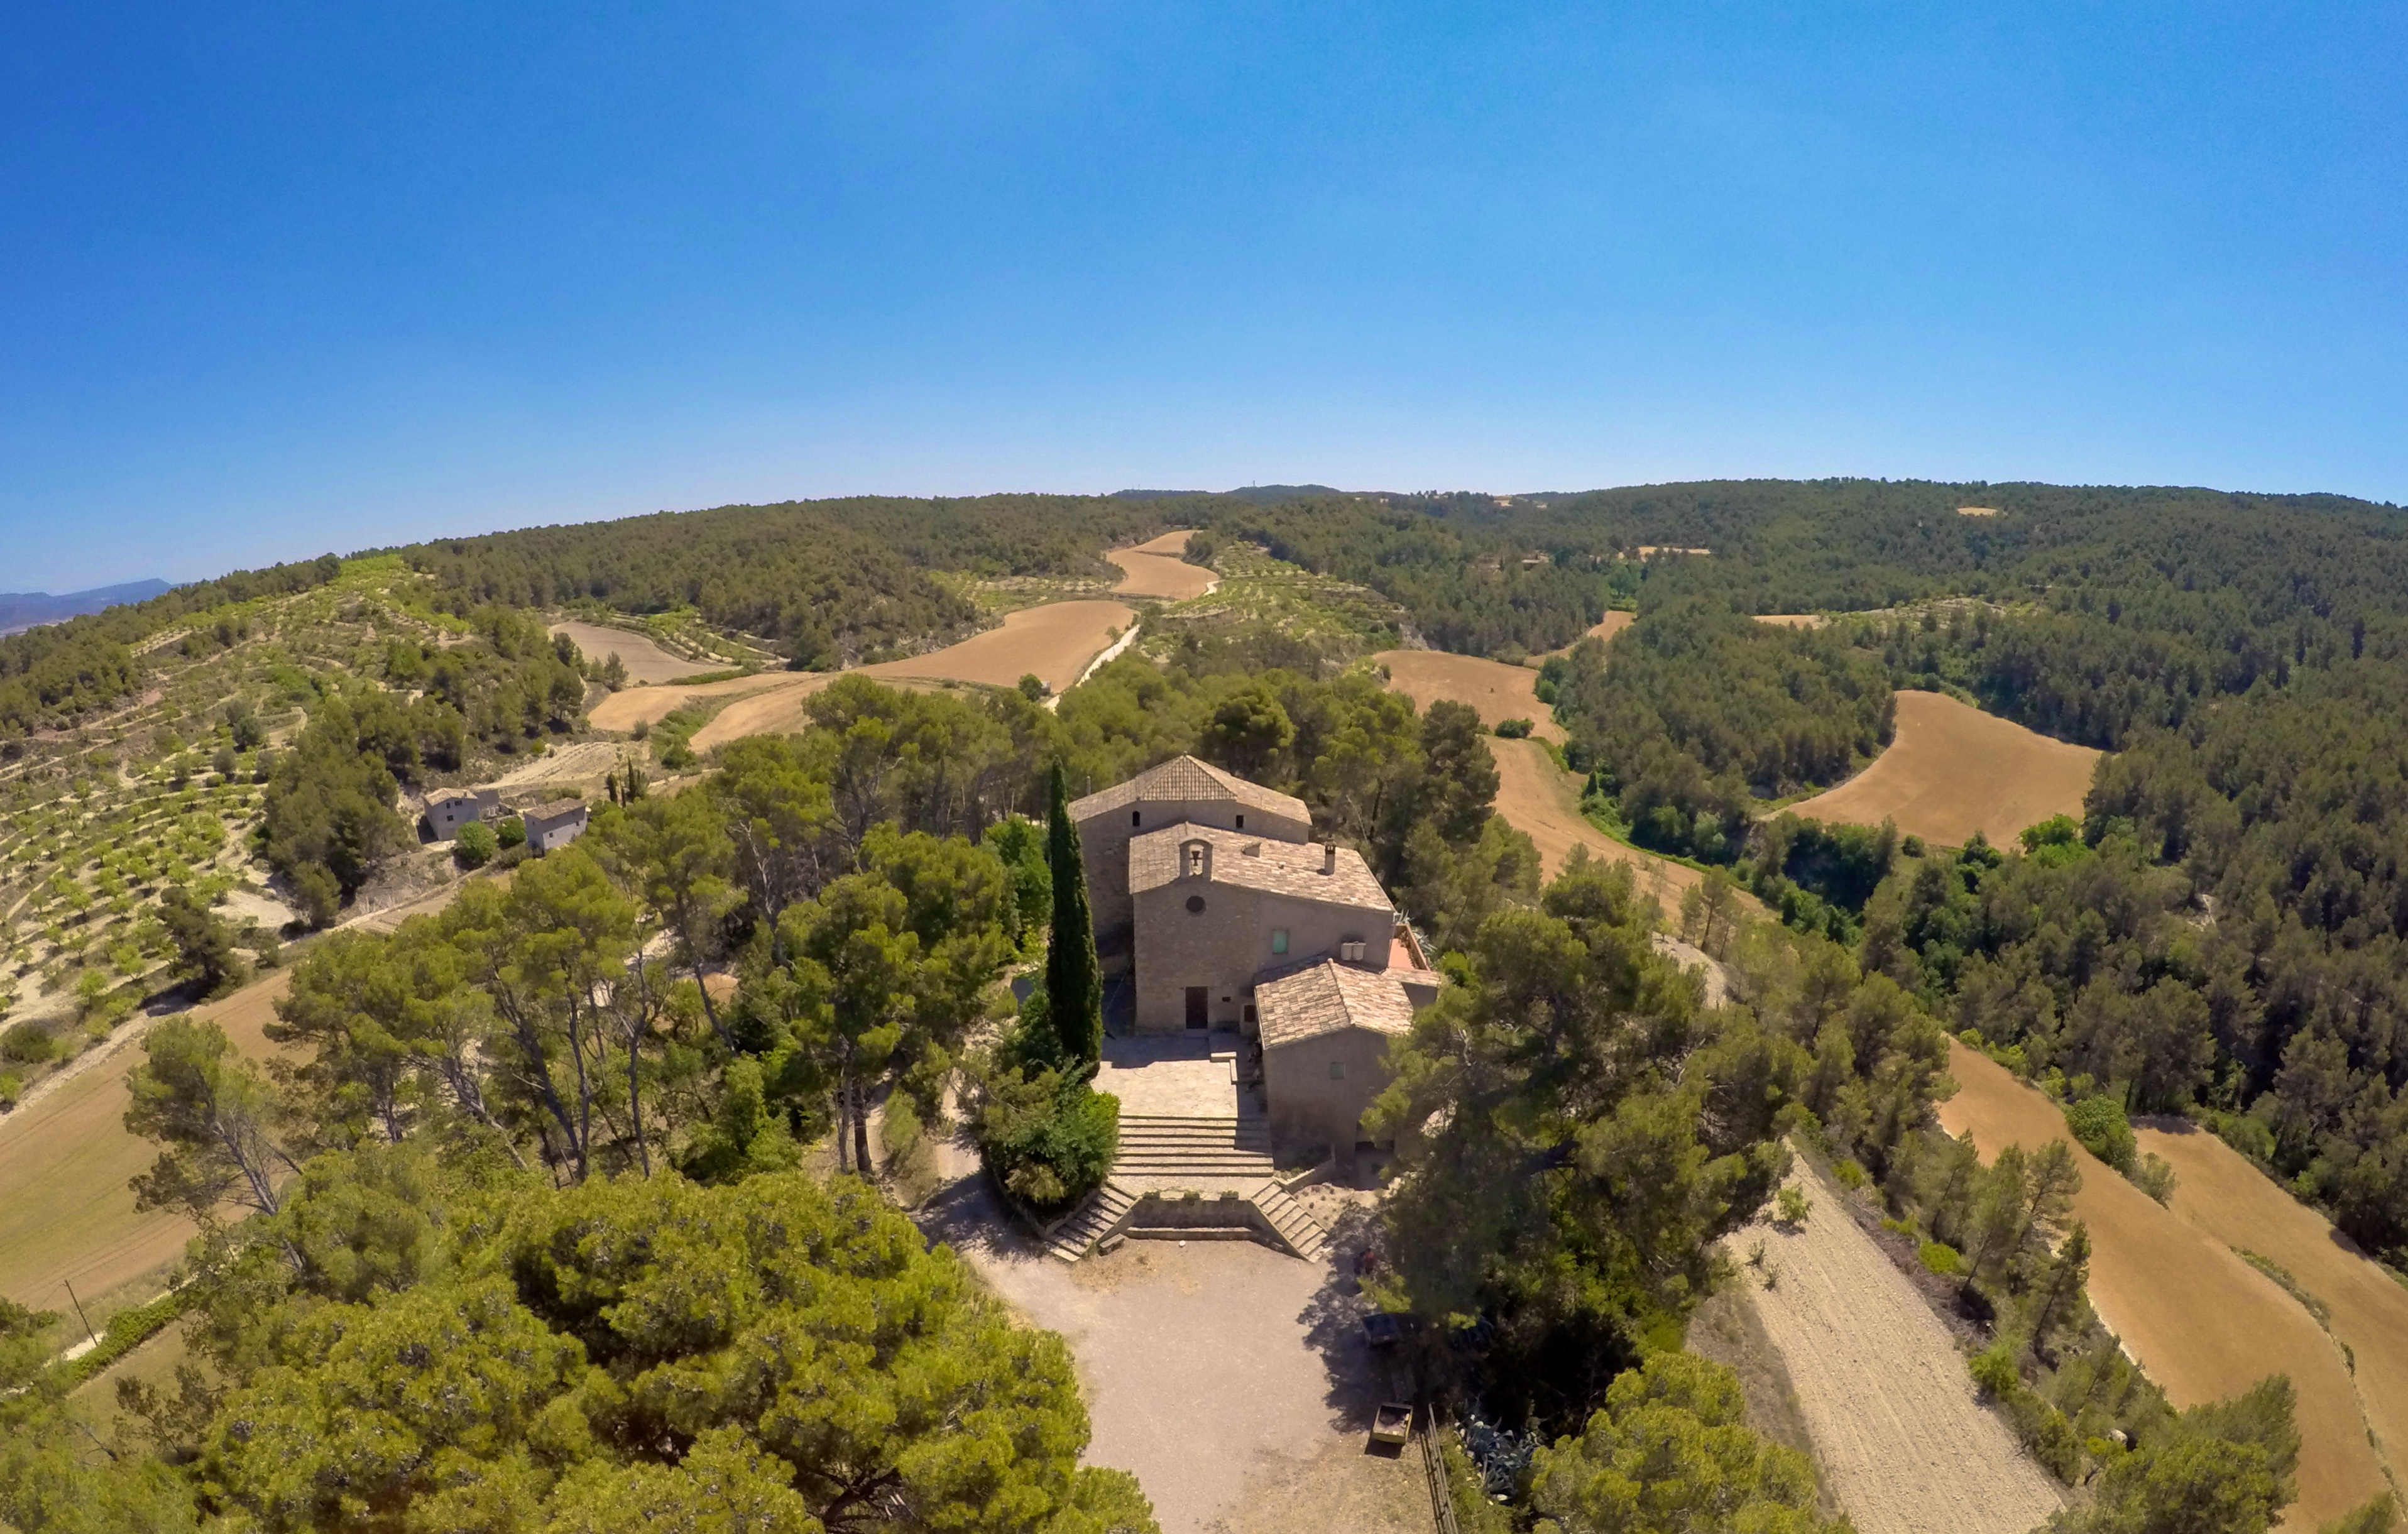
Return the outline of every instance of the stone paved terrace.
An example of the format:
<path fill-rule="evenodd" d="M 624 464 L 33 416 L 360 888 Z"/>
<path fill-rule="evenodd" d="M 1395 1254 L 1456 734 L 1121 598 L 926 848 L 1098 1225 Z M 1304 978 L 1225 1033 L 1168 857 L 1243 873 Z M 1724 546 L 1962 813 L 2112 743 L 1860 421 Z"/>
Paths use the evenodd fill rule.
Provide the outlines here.
<path fill-rule="evenodd" d="M 1209 1034 L 1105 1039 L 1096 1088 L 1118 1097 L 1124 1115 L 1234 1119 L 1257 1111 L 1252 1102 L 1242 1104 L 1227 1061 L 1211 1059 L 1213 1053 L 1228 1054 L 1239 1047 L 1235 1033 L 1217 1031 Z"/>

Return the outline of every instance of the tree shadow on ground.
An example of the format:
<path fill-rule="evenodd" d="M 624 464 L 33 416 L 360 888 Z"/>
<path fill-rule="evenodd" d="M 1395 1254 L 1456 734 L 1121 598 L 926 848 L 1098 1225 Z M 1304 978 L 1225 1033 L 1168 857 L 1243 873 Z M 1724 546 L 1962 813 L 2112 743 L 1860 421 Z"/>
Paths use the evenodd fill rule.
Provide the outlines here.
<path fill-rule="evenodd" d="M 1335 1431 L 1368 1431 L 1378 1405 L 1385 1401 L 1410 1399 L 1412 1387 L 1407 1371 L 1390 1350 L 1374 1350 L 1366 1340 L 1362 1321 L 1374 1309 L 1361 1294 L 1355 1274 L 1361 1254 L 1376 1246 L 1375 1216 L 1370 1209 L 1353 1205 L 1339 1215 L 1329 1229 L 1330 1250 L 1324 1279 L 1298 1315 L 1308 1346 L 1321 1356 L 1328 1382 L 1324 1398 Z"/>
<path fill-rule="evenodd" d="M 945 1243 L 966 1257 L 974 1255 L 992 1262 L 1039 1261 L 1045 1255 L 1033 1239 L 1017 1226 L 996 1197 L 982 1170 L 973 1170 L 942 1185 L 910 1215 L 929 1241 Z"/>

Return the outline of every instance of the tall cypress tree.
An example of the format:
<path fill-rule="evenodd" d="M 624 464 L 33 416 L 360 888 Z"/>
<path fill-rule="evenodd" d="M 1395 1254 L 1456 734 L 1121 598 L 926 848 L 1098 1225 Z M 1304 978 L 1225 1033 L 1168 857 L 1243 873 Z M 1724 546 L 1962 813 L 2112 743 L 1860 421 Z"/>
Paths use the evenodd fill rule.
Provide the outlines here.
<path fill-rule="evenodd" d="M 1045 979 L 1051 1020 L 1067 1060 L 1095 1062 L 1100 1058 L 1102 1033 L 1100 974 L 1077 830 L 1069 816 L 1065 772 L 1057 760 L 1051 771 L 1046 853 L 1052 882 L 1052 922 Z"/>

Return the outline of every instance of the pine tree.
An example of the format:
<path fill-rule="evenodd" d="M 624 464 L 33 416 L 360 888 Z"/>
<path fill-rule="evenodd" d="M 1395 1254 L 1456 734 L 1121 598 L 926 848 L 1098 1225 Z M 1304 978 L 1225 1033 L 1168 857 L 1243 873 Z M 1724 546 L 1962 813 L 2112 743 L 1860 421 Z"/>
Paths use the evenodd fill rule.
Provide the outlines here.
<path fill-rule="evenodd" d="M 2086 1224 L 2076 1220 L 2069 1231 L 2051 1266 L 2032 1323 L 2031 1347 L 2036 1355 L 2045 1352 L 2050 1332 L 2071 1315 L 2074 1301 L 2086 1286 L 2091 1243 Z"/>
<path fill-rule="evenodd" d="M 1066 1059 L 1094 1062 L 1100 1058 L 1102 1032 L 1100 975 L 1077 829 L 1070 820 L 1065 775 L 1058 760 L 1052 768 L 1047 834 L 1047 859 L 1052 882 L 1053 912 L 1045 979 L 1050 1014 Z"/>

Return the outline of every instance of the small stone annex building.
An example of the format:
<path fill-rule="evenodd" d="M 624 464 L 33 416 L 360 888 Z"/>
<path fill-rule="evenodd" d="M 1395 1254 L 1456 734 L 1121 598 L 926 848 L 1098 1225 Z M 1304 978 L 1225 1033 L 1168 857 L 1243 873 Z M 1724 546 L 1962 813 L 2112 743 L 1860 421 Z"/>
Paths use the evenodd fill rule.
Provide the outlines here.
<path fill-rule="evenodd" d="M 1073 803 L 1103 968 L 1130 980 L 1139 1035 L 1233 1030 L 1242 1042 L 1243 1075 L 1257 1075 L 1275 1137 L 1350 1154 L 1360 1141 L 1360 1115 L 1385 1084 L 1384 1051 L 1441 983 L 1364 858 L 1351 848 L 1312 841 L 1310 812 L 1302 802 L 1184 755 Z"/>

